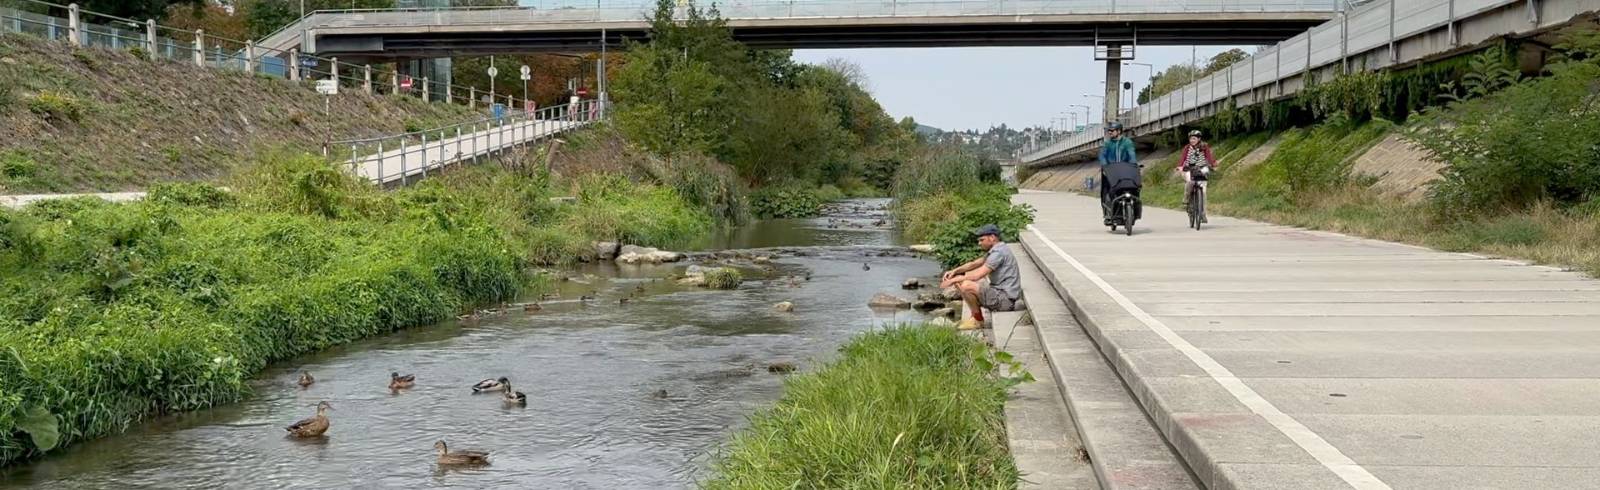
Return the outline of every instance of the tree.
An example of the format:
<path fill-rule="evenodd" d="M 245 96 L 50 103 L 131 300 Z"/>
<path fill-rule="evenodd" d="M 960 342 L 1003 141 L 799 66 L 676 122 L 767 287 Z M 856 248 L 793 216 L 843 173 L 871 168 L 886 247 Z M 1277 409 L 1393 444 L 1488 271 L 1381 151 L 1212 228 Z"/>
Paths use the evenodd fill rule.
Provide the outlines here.
<path fill-rule="evenodd" d="M 184 5 L 199 8 L 205 6 L 205 0 L 80 0 L 79 5 L 83 10 L 129 18 L 137 20 L 163 18 L 171 6 Z"/>
<path fill-rule="evenodd" d="M 251 35 L 245 12 L 237 8 L 232 8 L 219 2 L 214 1 L 201 5 L 173 5 L 168 8 L 163 24 L 186 31 L 204 30 L 206 34 L 233 40 L 247 40 Z"/>
<path fill-rule="evenodd" d="M 1139 103 L 1143 104 L 1183 87 L 1194 81 L 1222 70 L 1234 64 L 1248 59 L 1249 55 L 1241 49 L 1234 48 L 1211 57 L 1203 68 L 1187 63 L 1173 65 L 1155 75 L 1147 86 L 1140 91 L 1137 99 Z"/>
<path fill-rule="evenodd" d="M 251 39 L 260 39 L 298 20 L 301 16 L 300 3 L 285 0 L 240 0 L 236 7 L 244 11 Z M 304 4 L 307 13 L 317 10 L 366 9 L 393 8 L 397 5 L 395 0 L 305 0 Z"/>

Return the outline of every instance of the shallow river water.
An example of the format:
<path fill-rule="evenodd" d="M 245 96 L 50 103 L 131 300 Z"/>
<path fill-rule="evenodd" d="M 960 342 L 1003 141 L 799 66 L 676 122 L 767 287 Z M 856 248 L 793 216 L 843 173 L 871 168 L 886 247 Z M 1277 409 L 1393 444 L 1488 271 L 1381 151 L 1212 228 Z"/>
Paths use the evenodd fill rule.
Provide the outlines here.
<path fill-rule="evenodd" d="M 593 265 L 561 273 L 576 280 L 561 283 L 562 298 L 546 300 L 542 312 L 514 311 L 408 330 L 276 364 L 257 377 L 253 397 L 236 404 L 148 421 L 123 434 L 80 444 L 0 473 L 0 487 L 83 488 L 409 488 L 430 487 L 603 488 L 683 488 L 703 476 L 710 457 L 748 415 L 778 399 L 783 376 L 766 372 L 769 362 L 794 362 L 804 370 L 829 357 L 850 335 L 892 322 L 922 319 L 915 311 L 873 312 L 864 303 L 876 291 L 896 293 L 903 278 L 936 276 L 936 263 L 890 251 L 897 241 L 893 233 L 845 207 L 852 219 L 827 218 L 759 223 L 712 240 L 717 248 L 807 246 L 783 250 L 769 270 L 742 261 L 747 281 L 735 292 L 679 287 L 660 279 L 688 264 L 645 268 Z M 432 444 L 443 438 L 454 448 L 491 451 L 491 467 L 448 471 L 435 465 Z M 282 427 L 309 415 L 323 399 L 332 403 L 332 427 L 324 439 L 286 439 Z M 482 378 L 505 376 L 529 398 L 526 408 L 507 408 L 496 395 L 472 395 L 468 387 Z M 393 394 L 386 388 L 390 371 L 417 374 L 416 388 Z M 313 372 L 318 382 L 303 390 L 293 382 L 301 370 Z M 780 301 L 794 301 L 795 313 L 779 313 L 771 306 Z M 585 304 L 575 298 L 592 291 L 598 298 Z M 882 206 L 882 201 L 855 201 L 856 206 Z"/>

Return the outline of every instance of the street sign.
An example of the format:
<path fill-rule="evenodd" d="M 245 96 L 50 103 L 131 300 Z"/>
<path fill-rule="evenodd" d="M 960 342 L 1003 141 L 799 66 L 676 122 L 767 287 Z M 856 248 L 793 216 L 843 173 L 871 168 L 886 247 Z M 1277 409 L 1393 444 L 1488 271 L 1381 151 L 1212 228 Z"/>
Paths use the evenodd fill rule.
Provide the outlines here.
<path fill-rule="evenodd" d="M 338 84 L 337 80 L 329 79 L 317 80 L 316 86 L 316 90 L 323 95 L 337 95 L 338 91 Z"/>
<path fill-rule="evenodd" d="M 531 68 L 525 64 L 520 67 L 521 80 L 528 81 L 526 80 L 531 80 Z"/>
<path fill-rule="evenodd" d="M 314 57 L 306 55 L 302 55 L 299 60 L 300 65 L 303 67 L 316 67 L 318 64 L 318 60 Z"/>
<path fill-rule="evenodd" d="M 576 95 L 581 96 L 579 97 L 587 96 L 588 94 L 588 89 L 586 88 L 580 88 L 576 91 Z"/>
<path fill-rule="evenodd" d="M 492 78 L 497 77 L 498 71 L 496 67 L 490 66 L 487 70 L 488 76 Z"/>
<path fill-rule="evenodd" d="M 413 82 L 412 77 L 406 76 L 401 78 L 400 83 L 400 88 L 404 90 L 410 90 L 413 86 Z"/>

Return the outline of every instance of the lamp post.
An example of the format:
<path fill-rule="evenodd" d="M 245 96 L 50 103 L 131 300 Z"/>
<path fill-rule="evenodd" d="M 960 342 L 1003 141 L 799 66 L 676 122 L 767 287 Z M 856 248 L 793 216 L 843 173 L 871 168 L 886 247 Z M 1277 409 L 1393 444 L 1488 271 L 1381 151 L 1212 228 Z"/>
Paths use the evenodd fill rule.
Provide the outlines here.
<path fill-rule="evenodd" d="M 1088 105 L 1084 104 L 1073 104 L 1069 107 L 1079 107 L 1083 108 L 1085 112 L 1084 123 L 1085 126 L 1089 125 L 1092 120 L 1091 113 L 1092 108 Z"/>
<path fill-rule="evenodd" d="M 1153 64 L 1134 62 L 1123 62 L 1124 65 L 1134 65 L 1146 67 L 1149 75 L 1146 82 L 1146 88 L 1153 86 L 1154 79 L 1153 70 Z M 1135 95 L 1134 102 L 1137 102 Z M 1152 89 L 1152 99 L 1154 94 Z"/>

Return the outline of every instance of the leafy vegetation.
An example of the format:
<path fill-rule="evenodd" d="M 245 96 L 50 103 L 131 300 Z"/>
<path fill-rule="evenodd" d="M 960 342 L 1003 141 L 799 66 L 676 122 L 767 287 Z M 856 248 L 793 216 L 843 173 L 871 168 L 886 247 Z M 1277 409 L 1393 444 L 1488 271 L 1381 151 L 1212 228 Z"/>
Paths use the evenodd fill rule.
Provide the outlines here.
<path fill-rule="evenodd" d="M 711 269 L 705 272 L 705 286 L 712 289 L 727 290 L 736 289 L 743 281 L 743 274 L 737 269 L 729 267 L 721 267 Z"/>
<path fill-rule="evenodd" d="M 752 211 L 759 218 L 799 218 L 817 216 L 823 203 L 828 200 L 843 198 L 843 193 L 834 187 L 828 196 L 824 196 L 822 190 L 793 184 L 789 185 L 764 187 L 752 194 Z"/>
<path fill-rule="evenodd" d="M 777 488 L 1014 488 L 1019 476 L 1007 448 L 1001 411 L 1008 386 L 1026 379 L 1001 377 L 994 373 L 995 362 L 1009 362 L 1009 354 L 991 351 L 982 342 L 947 328 L 905 326 L 860 335 L 842 348 L 839 359 L 815 372 L 788 378 L 783 397 L 776 406 L 757 414 L 714 464 L 715 475 L 702 485 L 710 489 Z"/>
<path fill-rule="evenodd" d="M 1203 65 L 1184 63 L 1175 64 L 1154 75 L 1149 82 L 1137 95 L 1138 104 L 1143 104 L 1179 89 L 1194 81 L 1222 70 L 1249 58 L 1249 54 L 1237 47 L 1213 56 Z"/>
<path fill-rule="evenodd" d="M 1030 206 L 1010 203 L 1010 196 L 1016 191 L 998 182 L 998 172 L 983 172 L 983 159 L 947 148 L 937 148 L 903 166 L 895 184 L 897 202 L 895 212 L 900 225 L 909 239 L 934 245 L 936 258 L 947 267 L 972 260 L 982 254 L 971 232 L 983 224 L 994 224 L 1001 228 L 1004 240 L 1016 241 L 1020 231 L 1032 222 L 1034 210 Z"/>

